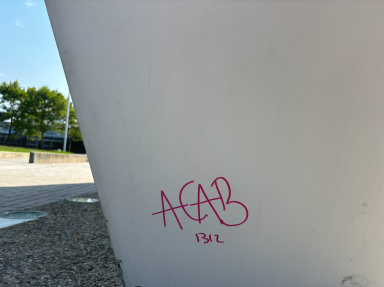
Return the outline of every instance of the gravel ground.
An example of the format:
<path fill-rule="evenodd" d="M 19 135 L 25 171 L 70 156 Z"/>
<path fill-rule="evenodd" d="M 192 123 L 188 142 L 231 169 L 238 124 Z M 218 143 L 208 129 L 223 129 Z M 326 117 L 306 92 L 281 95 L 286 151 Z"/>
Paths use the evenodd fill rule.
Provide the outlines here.
<path fill-rule="evenodd" d="M 49 212 L 49 216 L 9 227 L 0 229 L 0 286 L 53 286 L 57 287 L 72 286 L 123 286 L 121 271 L 115 260 L 106 225 L 106 221 L 104 217 L 99 203 L 72 203 L 64 200 L 30 209 Z M 87 196 L 97 198 L 97 193 Z"/>

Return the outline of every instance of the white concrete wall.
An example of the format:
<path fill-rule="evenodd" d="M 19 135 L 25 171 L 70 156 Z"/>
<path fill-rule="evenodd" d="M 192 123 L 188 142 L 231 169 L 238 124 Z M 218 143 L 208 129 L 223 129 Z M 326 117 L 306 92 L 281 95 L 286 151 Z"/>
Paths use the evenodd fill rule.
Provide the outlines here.
<path fill-rule="evenodd" d="M 45 0 L 66 75 L 77 111 L 92 169 L 117 258 L 121 260 L 126 286 L 159 287 L 167 286 L 180 287 L 245 287 L 384 286 L 384 33 L 384 1 L 188 1 L 184 0 L 102 1 Z M 231 198 L 228 203 L 228 189 L 224 180 L 217 180 L 223 199 L 211 201 L 217 215 L 207 202 L 200 205 L 202 221 L 191 220 L 198 216 L 198 197 L 199 183 L 209 198 L 219 198 L 212 181 L 223 176 L 231 186 Z M 191 180 L 182 193 L 182 202 L 189 205 L 174 210 L 165 212 L 166 228 L 162 214 L 162 190 L 173 207 L 180 207 L 179 194 L 182 187 Z M 212 234 L 213 243 L 197 242 L 196 233 Z M 216 233 L 224 243 L 216 243 Z M 201 202 L 206 199 L 200 187 Z M 170 207 L 163 196 L 165 210 Z"/>

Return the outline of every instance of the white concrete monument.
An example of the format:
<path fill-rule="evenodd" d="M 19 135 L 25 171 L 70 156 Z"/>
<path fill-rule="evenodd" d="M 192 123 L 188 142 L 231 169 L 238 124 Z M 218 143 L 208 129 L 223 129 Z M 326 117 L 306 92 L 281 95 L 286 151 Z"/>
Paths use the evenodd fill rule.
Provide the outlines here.
<path fill-rule="evenodd" d="M 46 0 L 46 5 L 79 120 L 87 151 L 111 237 L 116 257 L 120 260 L 126 285 L 132 287 L 283 287 L 384 286 L 384 1 L 275 1 L 183 0 L 133 1 Z"/>

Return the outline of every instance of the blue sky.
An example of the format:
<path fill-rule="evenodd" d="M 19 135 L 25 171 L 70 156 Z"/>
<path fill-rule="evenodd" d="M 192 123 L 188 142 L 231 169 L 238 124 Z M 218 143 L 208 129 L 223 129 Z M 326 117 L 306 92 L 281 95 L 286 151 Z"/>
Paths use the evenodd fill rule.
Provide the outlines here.
<path fill-rule="evenodd" d="M 54 90 L 59 90 L 66 98 L 68 94 L 68 88 L 61 62 L 44 2 L 43 0 L 0 0 L 0 10 L 1 14 L 0 21 L 0 83 L 18 80 L 22 87 L 40 87 L 45 85 Z"/>

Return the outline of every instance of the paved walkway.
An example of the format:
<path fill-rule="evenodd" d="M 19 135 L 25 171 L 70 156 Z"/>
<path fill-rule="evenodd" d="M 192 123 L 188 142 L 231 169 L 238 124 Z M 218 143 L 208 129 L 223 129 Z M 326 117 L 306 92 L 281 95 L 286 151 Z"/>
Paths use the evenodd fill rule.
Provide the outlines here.
<path fill-rule="evenodd" d="M 88 163 L 60 164 L 28 164 L 28 158 L 23 158 L 19 159 L 0 159 L 0 212 L 24 209 L 49 203 L 68 198 L 96 192 L 92 174 Z"/>

